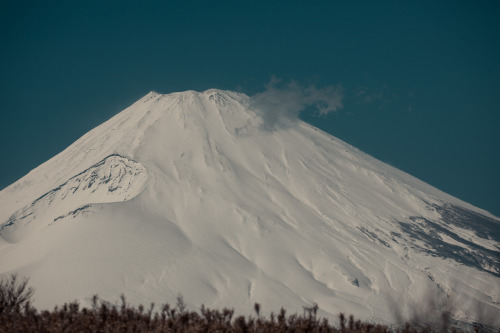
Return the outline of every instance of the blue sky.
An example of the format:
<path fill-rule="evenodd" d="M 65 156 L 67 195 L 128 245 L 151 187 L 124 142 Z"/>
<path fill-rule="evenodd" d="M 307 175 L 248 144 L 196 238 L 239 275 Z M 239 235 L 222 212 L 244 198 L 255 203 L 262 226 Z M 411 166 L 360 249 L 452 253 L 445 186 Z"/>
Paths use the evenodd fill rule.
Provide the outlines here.
<path fill-rule="evenodd" d="M 370 154 L 419 178 L 459 198 L 500 216 L 500 26 L 498 18 L 500 1 L 342 1 L 217 2 L 177 1 L 48 1 L 1 1 L 0 6 L 0 139 L 1 145 L 0 188 L 4 188 L 65 148 L 85 133 L 109 118 L 151 90 L 166 93 L 191 89 L 201 91 L 210 88 L 237 90 L 252 95 L 261 91 L 272 76 L 318 87 L 341 86 L 343 108 L 324 117 L 318 117 L 312 112 L 302 114 L 303 119 Z"/>

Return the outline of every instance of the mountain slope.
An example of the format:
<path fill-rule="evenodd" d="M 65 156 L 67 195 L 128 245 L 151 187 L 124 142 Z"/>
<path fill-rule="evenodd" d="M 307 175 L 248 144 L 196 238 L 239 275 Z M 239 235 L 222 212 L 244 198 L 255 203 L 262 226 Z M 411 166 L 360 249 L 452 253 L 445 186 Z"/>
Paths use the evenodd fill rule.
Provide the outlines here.
<path fill-rule="evenodd" d="M 232 306 L 239 312 L 250 312 L 254 302 L 261 302 L 266 310 L 276 310 L 283 306 L 297 311 L 316 302 L 324 315 L 333 316 L 342 311 L 381 321 L 392 321 L 395 307 L 407 318 L 417 305 L 430 298 L 441 308 L 456 304 L 455 318 L 466 321 L 476 320 L 478 307 L 491 314 L 500 310 L 500 222 L 496 217 L 465 203 L 363 153 L 351 146 L 303 122 L 297 121 L 266 131 L 260 111 L 252 109 L 246 95 L 226 91 L 211 90 L 201 93 L 190 91 L 165 95 L 150 93 L 122 112 L 85 135 L 65 150 L 0 193 L 0 273 L 16 271 L 28 276 L 37 289 L 36 305 L 46 307 L 76 298 L 85 301 L 95 293 L 112 302 L 123 292 L 133 303 L 170 302 L 181 292 L 189 305 Z"/>

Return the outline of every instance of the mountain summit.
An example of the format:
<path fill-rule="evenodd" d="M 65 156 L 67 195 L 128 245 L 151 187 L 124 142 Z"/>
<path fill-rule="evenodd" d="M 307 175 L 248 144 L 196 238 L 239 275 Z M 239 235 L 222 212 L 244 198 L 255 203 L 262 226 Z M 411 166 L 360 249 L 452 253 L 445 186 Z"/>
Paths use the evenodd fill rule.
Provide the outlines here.
<path fill-rule="evenodd" d="M 49 307 L 76 299 L 85 303 L 95 294 L 113 303 L 123 292 L 132 304 L 171 303 L 180 292 L 189 306 L 234 307 L 237 313 L 251 313 L 255 302 L 261 303 L 264 311 L 276 311 L 283 307 L 295 312 L 316 303 L 322 316 L 333 317 L 342 312 L 381 322 L 394 322 L 395 316 L 409 318 L 433 304 L 426 316 L 430 319 L 437 311 L 450 310 L 454 319 L 470 322 L 500 311 L 500 220 L 362 152 L 334 137 L 299 120 L 288 120 L 287 126 L 266 127 L 261 111 L 253 107 L 249 96 L 229 91 L 210 90 L 203 92 L 190 91 L 165 95 L 151 92 L 123 111 L 86 134 L 65 150 L 0 192 L 0 273 L 16 272 L 30 278 L 36 292 L 35 306 Z"/>

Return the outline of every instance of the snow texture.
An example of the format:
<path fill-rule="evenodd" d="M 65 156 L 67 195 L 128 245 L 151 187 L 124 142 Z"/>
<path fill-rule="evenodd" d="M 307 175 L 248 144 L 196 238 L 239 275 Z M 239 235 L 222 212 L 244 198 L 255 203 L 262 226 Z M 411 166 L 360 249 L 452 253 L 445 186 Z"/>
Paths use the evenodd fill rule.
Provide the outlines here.
<path fill-rule="evenodd" d="M 489 324 L 500 325 L 491 314 L 500 313 L 500 223 L 497 217 L 448 195 L 405 173 L 379 161 L 319 129 L 298 120 L 272 131 L 266 130 L 264 120 L 246 95 L 228 91 L 209 90 L 201 93 L 192 91 L 164 95 L 152 92 L 106 122 L 89 132 L 65 150 L 0 192 L 0 273 L 16 272 L 29 277 L 36 290 L 35 305 L 45 309 L 75 299 L 86 304 L 96 292 L 104 300 L 115 302 L 123 292 L 132 304 L 173 303 L 180 292 L 192 310 L 203 304 L 212 307 L 233 307 L 239 313 L 252 314 L 254 301 L 261 303 L 264 312 L 286 308 L 293 313 L 317 302 L 322 316 L 333 318 L 340 312 L 352 313 L 361 318 L 386 323 L 409 318 L 432 297 L 433 313 L 453 306 L 453 318 L 469 322 L 490 317 Z"/>

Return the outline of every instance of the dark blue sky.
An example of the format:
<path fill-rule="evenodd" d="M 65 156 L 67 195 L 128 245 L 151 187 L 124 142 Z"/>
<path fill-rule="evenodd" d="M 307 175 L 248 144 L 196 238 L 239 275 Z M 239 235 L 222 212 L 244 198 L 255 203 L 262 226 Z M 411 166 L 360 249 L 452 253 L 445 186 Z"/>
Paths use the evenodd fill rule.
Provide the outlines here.
<path fill-rule="evenodd" d="M 0 188 L 4 188 L 65 148 L 85 133 L 109 118 L 151 90 L 166 93 L 191 89 L 200 91 L 210 88 L 238 90 L 251 95 L 262 90 L 272 75 L 322 87 L 341 84 L 344 94 L 342 110 L 322 118 L 306 114 L 302 118 L 372 155 L 401 169 L 451 194 L 500 216 L 500 46 L 499 1 L 382 1 L 301 1 L 246 2 L 132 1 L 0 1 L 0 96 L 1 104 L 0 139 L 1 145 Z"/>

